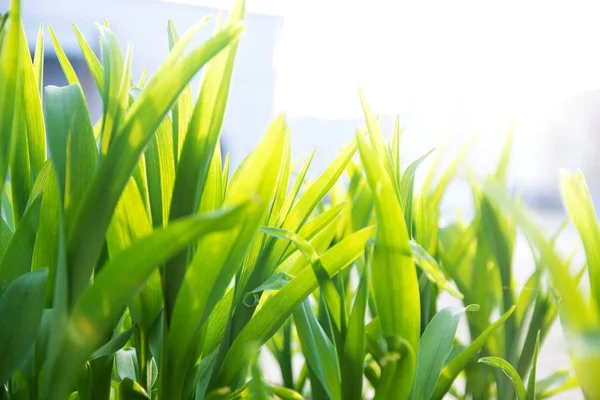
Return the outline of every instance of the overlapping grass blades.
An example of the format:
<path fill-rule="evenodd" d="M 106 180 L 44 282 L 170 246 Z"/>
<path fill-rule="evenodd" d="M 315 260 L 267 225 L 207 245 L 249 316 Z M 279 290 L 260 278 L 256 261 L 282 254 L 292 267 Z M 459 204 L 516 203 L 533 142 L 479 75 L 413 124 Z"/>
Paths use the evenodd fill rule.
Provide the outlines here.
<path fill-rule="evenodd" d="M 548 240 L 534 223 L 518 198 L 513 198 L 505 188 L 513 134 L 509 132 L 495 172 L 482 180 L 469 173 L 475 208 L 474 219 L 441 223 L 442 201 L 450 182 L 459 175 L 473 141 L 469 141 L 440 174 L 444 151 L 429 152 L 401 168 L 402 130 L 397 117 L 389 142 L 362 91 L 357 98 L 363 106 L 366 128 L 358 127 L 356 137 L 315 180 L 308 182 L 314 151 L 296 163 L 292 158 L 292 136 L 284 116 L 275 117 L 255 149 L 231 173 L 228 155 L 222 155 L 220 139 L 245 12 L 244 1 L 238 1 L 223 24 L 219 18 L 212 38 L 189 50 L 192 39 L 209 21 L 202 18 L 180 37 L 174 24 L 168 23 L 169 55 L 153 76 L 145 72 L 134 85 L 131 46 L 124 52 L 107 22 L 98 27 L 101 55 L 96 55 L 75 24 L 74 33 L 104 104 L 101 119 L 91 122 L 80 81 L 52 27 L 47 28 L 68 86 L 43 88 L 44 27 L 39 31 L 33 58 L 29 54 L 17 0 L 12 0 L 9 14 L 0 16 L 0 171 L 3 175 L 0 228 L 0 399 L 324 399 L 440 399 L 450 394 L 460 398 L 542 399 L 577 386 L 577 380 L 563 370 L 540 379 L 536 366 L 542 344 L 558 315 L 564 327 L 578 381 L 590 399 L 600 393 L 594 373 L 599 364 L 598 345 L 599 230 L 593 202 L 582 176 L 564 175 L 561 189 L 569 215 L 580 233 L 588 261 L 590 300 L 577 292 L 581 274 L 569 273 L 571 258 L 563 259 L 555 249 L 560 231 Z M 522 289 L 513 285 L 514 249 L 518 230 L 529 243 L 537 266 Z M 282 377 L 278 379 L 262 361 L 263 351 L 271 351 Z M 464 305 L 437 309 L 441 293 L 447 292 Z M 203 68 L 201 89 L 195 100 L 189 82 Z M 415 178 L 431 157 L 435 157 L 422 186 Z M 456 337 L 460 318 L 467 320 L 468 335 Z M 454 385 L 460 375 L 467 385 Z"/>

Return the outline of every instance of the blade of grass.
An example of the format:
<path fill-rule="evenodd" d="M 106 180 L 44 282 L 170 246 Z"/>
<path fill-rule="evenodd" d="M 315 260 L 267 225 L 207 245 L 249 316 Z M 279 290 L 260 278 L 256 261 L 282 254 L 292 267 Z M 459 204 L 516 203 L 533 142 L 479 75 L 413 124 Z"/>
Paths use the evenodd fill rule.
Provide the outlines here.
<path fill-rule="evenodd" d="M 536 375 L 538 356 L 539 349 L 540 343 L 540 332 L 538 331 L 533 358 L 532 364 L 533 364 L 532 368 L 528 376 L 528 382 L 527 387 L 526 400 L 536 400 Z"/>
<path fill-rule="evenodd" d="M 253 343 L 264 344 L 281 326 L 292 313 L 295 307 L 318 287 L 318 281 L 311 269 L 305 269 L 282 289 L 269 298 L 239 334 L 228 351 L 221 368 L 219 382 L 226 384 L 234 379 L 253 354 L 249 354 L 245 351 L 247 343 Z M 362 254 L 365 244 L 374 234 L 374 227 L 369 227 L 355 233 L 342 240 L 321 256 L 321 261 L 329 276 L 334 276 L 349 265 Z"/>
<path fill-rule="evenodd" d="M 34 245 L 40 214 L 40 206 L 41 202 L 39 198 L 27 209 L 8 246 L 0 263 L 0 294 L 4 292 L 12 283 L 16 278 L 30 271 L 32 255 L 34 250 Z"/>
<path fill-rule="evenodd" d="M 341 399 L 341 376 L 339 368 L 339 363 L 336 352 L 335 347 L 317 320 L 311 307 L 308 299 L 307 299 L 297 306 L 294 312 L 294 320 L 302 351 L 309 366 L 316 376 L 330 399 L 337 400 Z"/>
<path fill-rule="evenodd" d="M 43 24 L 40 24 L 37 37 L 35 50 L 33 62 L 33 67 L 35 79 L 37 86 L 40 99 L 43 93 L 43 81 L 44 59 L 44 28 Z"/>
<path fill-rule="evenodd" d="M 528 397 L 523 382 L 521 378 L 513 367 L 505 360 L 501 358 L 497 357 L 485 357 L 480 359 L 479 358 L 479 362 L 501 369 L 509 378 L 513 383 L 515 389 L 516 395 L 518 400 L 524 400 Z"/>
<path fill-rule="evenodd" d="M 96 165 L 97 151 L 87 107 L 80 87 L 75 84 L 64 87 L 47 86 L 45 90 L 46 101 L 45 114 L 49 148 L 64 209 L 64 216 L 67 233 L 72 230 L 77 210 L 83 199 L 87 186 L 93 175 Z"/>
<path fill-rule="evenodd" d="M 361 400 L 363 392 L 363 373 L 365 358 L 365 318 L 368 299 L 369 287 L 369 277 L 368 268 L 367 267 L 362 275 L 358 290 L 349 319 L 347 333 L 345 340 L 344 347 L 343 357 L 341 365 L 342 389 L 342 398 L 348 400 Z M 372 249 L 365 252 L 365 257 L 369 259 Z M 371 249 L 368 245 L 367 249 Z"/>
<path fill-rule="evenodd" d="M 101 268 L 92 285 L 88 286 L 76 304 L 72 314 L 63 330 L 56 358 L 50 358 L 51 364 L 47 366 L 47 378 L 46 397 L 50 400 L 63 399 L 79 373 L 84 362 L 101 343 L 103 337 L 112 327 L 114 322 L 158 265 L 198 238 L 213 232 L 230 229 L 236 224 L 245 207 L 240 207 L 223 210 L 207 215 L 182 219 L 135 242 L 132 246 L 121 252 Z M 146 250 L 155 249 L 151 252 Z"/>
<path fill-rule="evenodd" d="M 81 90 L 81 85 L 79 80 L 73 67 L 61 45 L 51 25 L 47 25 L 55 52 L 57 58 L 69 85 L 77 84 Z"/>
<path fill-rule="evenodd" d="M 410 399 L 430 399 L 435 389 L 435 386 L 446 361 L 451 354 L 458 323 L 462 316 L 468 311 L 477 311 L 479 307 L 476 305 L 471 305 L 464 308 L 460 307 L 448 307 L 443 309 L 436 313 L 431 321 L 428 325 L 420 339 L 419 348 L 419 353 L 415 378 Z"/>
<path fill-rule="evenodd" d="M 20 89 L 18 79 L 19 75 L 18 73 L 19 61 L 21 56 L 20 29 L 20 0 L 11 0 L 11 4 L 10 12 L 7 18 L 8 28 L 4 27 L 2 41 L 2 51 L 0 54 L 0 93 L 3 93 L 0 97 L 0 194 L 4 186 L 5 180 L 10 162 L 12 147 L 13 130 L 15 114 L 15 109 L 20 106 L 16 101 Z"/>
<path fill-rule="evenodd" d="M 392 353 L 401 354 L 405 351 L 395 346 L 406 341 L 410 354 L 417 356 L 420 327 L 420 303 L 416 272 L 409 242 L 409 237 L 400 203 L 389 176 L 379 159 L 384 154 L 376 154 L 376 148 L 370 146 L 361 134 L 357 134 L 357 140 L 362 162 L 374 197 L 377 225 L 377 232 L 372 264 L 372 279 L 376 305 L 383 332 Z M 376 390 L 376 399 L 387 398 L 391 395 L 402 397 L 408 396 L 412 387 L 416 367 L 415 360 L 410 357 L 402 357 L 389 362 L 384 368 L 380 385 Z"/>
<path fill-rule="evenodd" d="M 452 384 L 459 374 L 472 360 L 486 343 L 491 336 L 495 333 L 512 314 L 515 308 L 513 307 L 496 321 L 488 326 L 469 346 L 456 356 L 444 367 L 436 384 L 435 389 L 432 395 L 431 399 L 442 399 L 450 389 Z"/>
<path fill-rule="evenodd" d="M 251 202 L 242 216 L 236 230 L 218 235 L 213 235 L 198 243 L 195 255 L 186 271 L 184 283 L 177 294 L 167 341 L 167 355 L 161 388 L 166 393 L 177 398 L 193 388 L 183 385 L 195 361 L 192 358 L 201 329 L 214 307 L 223 296 L 233 277 L 238 271 L 258 228 L 263 222 L 274 195 L 275 189 L 284 151 L 283 146 L 287 139 L 285 117 L 279 116 L 275 120 L 240 172 L 240 179 L 230 186 L 224 204 L 235 204 L 241 202 Z M 265 171 L 257 175 L 256 171 Z"/>
<path fill-rule="evenodd" d="M 91 47 L 75 23 L 73 23 L 72 26 L 76 36 L 79 46 L 100 94 L 105 93 L 104 82 L 104 74 L 105 76 L 104 68 L 96 55 L 93 51 Z"/>
<path fill-rule="evenodd" d="M 31 184 L 35 181 L 46 160 L 46 146 L 44 128 L 44 123 L 40 89 L 42 72 L 41 69 L 36 70 L 36 65 L 32 63 L 27 46 L 27 41 L 25 35 L 24 26 L 21 29 L 21 41 L 23 45 L 21 52 L 22 87 L 22 106 L 25 111 L 23 118 L 26 123 L 27 133 L 28 158 Z M 40 28 L 35 54 L 38 63 L 43 67 L 43 61 L 39 61 L 40 56 L 39 51 L 43 51 L 43 30 Z"/>
<path fill-rule="evenodd" d="M 176 158 L 176 174 L 169 214 L 170 220 L 191 214 L 197 210 L 200 202 L 200 198 L 204 190 L 215 148 L 219 140 L 224 119 L 238 41 L 233 39 L 228 47 L 218 54 L 207 64 L 201 90 L 184 138 L 177 134 L 174 145 L 179 146 L 178 140 L 183 140 L 180 156 Z M 184 277 L 189 256 L 188 252 L 184 252 L 170 261 L 164 277 L 165 283 L 165 301 L 167 321 L 170 321 L 179 288 Z M 243 21 L 245 10 L 245 2 L 240 0 L 236 4 L 227 22 L 226 27 L 230 28 Z M 177 115 L 180 120 L 175 123 L 174 129 L 181 129 L 179 125 L 184 124 L 183 120 L 189 112 L 187 101 L 180 98 L 180 102 L 177 107 Z"/>
<path fill-rule="evenodd" d="M 103 246 L 105 230 L 109 223 L 112 213 L 121 193 L 134 169 L 145 146 L 181 91 L 201 67 L 241 34 L 241 26 L 237 25 L 224 30 L 193 51 L 178 62 L 174 62 L 170 55 L 142 92 L 137 100 L 128 111 L 118 134 L 110 150 L 101 161 L 88 187 L 68 238 L 67 254 L 68 264 L 73 266 L 70 292 L 70 305 L 74 303 L 86 286 Z M 177 45 L 172 54 L 184 50 Z M 180 43 L 185 46 L 183 38 Z"/>
<path fill-rule="evenodd" d="M 0 382 L 5 383 L 28 358 L 23 355 L 28 352 L 35 341 L 42 316 L 45 294 L 47 270 L 41 269 L 36 271 L 23 274 L 12 283 L 0 298 L 0 320 L 5 321 L 11 322 L 0 324 Z M 23 307 L 24 303 L 28 306 Z"/>

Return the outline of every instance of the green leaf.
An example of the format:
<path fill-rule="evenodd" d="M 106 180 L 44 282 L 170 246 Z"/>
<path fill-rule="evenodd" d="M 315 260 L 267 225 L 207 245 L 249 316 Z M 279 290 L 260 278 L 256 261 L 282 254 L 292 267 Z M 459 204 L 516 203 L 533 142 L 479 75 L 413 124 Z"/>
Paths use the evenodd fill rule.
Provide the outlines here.
<path fill-rule="evenodd" d="M 416 374 L 411 394 L 411 399 L 417 399 L 421 400 L 430 399 L 433 393 L 441 371 L 452 351 L 457 328 L 460 318 L 468 311 L 478 311 L 479 305 L 470 305 L 465 308 L 457 307 L 448 307 L 443 309 L 436 313 L 420 338 L 419 351 Z"/>
<path fill-rule="evenodd" d="M 254 359 L 251 364 L 251 374 L 252 378 L 249 385 L 250 393 L 252 399 L 259 400 L 268 400 L 267 389 L 262 377 L 259 363 L 259 359 L 258 354 Z"/>
<path fill-rule="evenodd" d="M 392 353 L 397 352 L 401 354 L 405 351 L 417 355 L 420 329 L 420 305 L 418 283 L 403 212 L 389 174 L 379 159 L 385 155 L 376 153 L 377 147 L 369 145 L 361 134 L 357 134 L 357 140 L 362 162 L 374 197 L 377 225 L 377 231 L 372 263 L 372 272 L 373 291 L 378 315 L 381 322 L 382 330 Z M 415 360 L 410 357 L 400 357 L 386 364 L 381 374 L 385 376 L 376 390 L 376 399 L 387 398 L 392 395 L 402 397 L 408 396 L 412 387 L 416 365 Z M 408 350 L 398 349 L 396 345 L 407 346 Z"/>
<path fill-rule="evenodd" d="M 175 144 L 178 152 L 179 141 L 184 140 L 176 162 L 177 167 L 168 219 L 173 220 L 193 213 L 198 209 L 213 157 L 222 129 L 238 41 L 233 39 L 227 48 L 217 55 L 207 64 L 199 96 L 190 119 L 185 138 L 177 131 Z M 165 305 L 167 313 L 167 320 L 170 321 L 179 288 L 184 277 L 189 257 L 186 251 L 170 261 L 165 273 Z M 230 28 L 243 21 L 245 10 L 245 1 L 238 1 L 231 13 L 226 26 Z M 181 129 L 191 106 L 185 97 L 178 102 L 176 115 L 179 119 L 173 127 L 177 130 Z"/>
<path fill-rule="evenodd" d="M 107 247 L 110 258 L 114 257 L 131 246 L 139 239 L 152 233 L 152 225 L 143 203 L 140 193 L 135 182 L 132 178 L 126 187 L 117 206 L 107 233 Z M 144 287 L 129 306 L 132 321 L 140 326 L 143 332 L 147 332 L 155 321 L 163 306 L 163 302 L 160 275 L 157 269 L 151 275 Z"/>
<path fill-rule="evenodd" d="M 399 115 L 396 115 L 394 125 L 394 129 L 392 139 L 390 145 L 390 149 L 392 161 L 394 168 L 394 179 L 396 182 L 400 182 L 401 175 L 400 154 L 400 141 L 404 131 L 400 127 L 400 122 Z"/>
<path fill-rule="evenodd" d="M 110 329 L 124 308 L 134 297 L 157 266 L 200 237 L 218 231 L 230 229 L 236 224 L 245 207 L 238 207 L 196 217 L 191 217 L 174 222 L 166 228 L 155 231 L 150 235 L 138 240 L 131 246 L 114 257 L 101 268 L 94 281 L 84 292 L 77 302 L 64 330 L 59 349 L 47 370 L 47 380 L 52 386 L 48 388 L 48 399 L 62 399 L 79 372 L 83 363 L 101 343 L 102 339 Z M 147 249 L 155 249 L 151 253 Z"/>
<path fill-rule="evenodd" d="M 173 128 L 169 118 L 164 118 L 150 142 L 145 152 L 146 168 L 150 205 L 153 224 L 154 228 L 166 226 L 168 222 L 170 205 L 175 177 L 175 164 L 173 150 Z"/>
<path fill-rule="evenodd" d="M 349 400 L 361 400 L 363 389 L 363 374 L 366 344 L 365 337 L 365 320 L 366 310 L 369 294 L 369 276 L 368 269 L 365 267 L 358 289 L 348 324 L 347 333 L 344 344 L 343 359 L 341 363 L 342 391 L 342 398 Z M 365 251 L 365 257 L 369 259 L 369 250 Z M 368 245 L 367 249 L 372 249 Z"/>
<path fill-rule="evenodd" d="M 556 252 L 551 243 L 546 240 L 538 228 L 533 224 L 522 206 L 517 205 L 504 188 L 492 180 L 487 180 L 483 186 L 484 192 L 489 199 L 493 201 L 498 208 L 504 212 L 511 214 L 521 229 L 540 250 L 542 264 L 547 265 L 556 289 L 561 299 L 561 309 L 565 311 L 562 315 L 565 325 L 576 332 L 589 329 L 595 329 L 599 316 L 589 308 L 578 289 L 578 281 L 569 274 L 568 270 Z"/>
<path fill-rule="evenodd" d="M 510 128 L 503 145 L 500 158 L 499 159 L 495 175 L 499 182 L 504 185 L 506 182 L 506 177 L 510 160 L 510 156 L 512 152 L 513 142 L 514 140 L 515 128 L 513 124 Z"/>
<path fill-rule="evenodd" d="M 410 245 L 415 262 L 422 270 L 427 278 L 432 282 L 437 284 L 440 288 L 444 289 L 457 298 L 462 299 L 463 295 L 455 289 L 447 279 L 437 262 L 426 250 L 415 241 L 411 239 Z"/>
<path fill-rule="evenodd" d="M 95 54 L 83 35 L 75 23 L 73 23 L 72 26 L 83 55 L 86 62 L 100 94 L 103 94 L 105 90 L 104 87 L 104 69 L 102 65 Z"/>
<path fill-rule="evenodd" d="M 138 365 L 136 352 L 135 349 L 127 348 L 129 349 L 120 349 L 117 353 L 115 359 L 115 364 L 118 377 L 123 380 L 128 379 L 134 381 L 136 381 L 138 375 L 137 366 Z"/>
<path fill-rule="evenodd" d="M 229 186 L 224 204 L 249 203 L 239 221 L 239 225 L 232 231 L 207 237 L 198 243 L 195 254 L 186 272 L 183 285 L 179 289 L 173 311 L 167 343 L 167 356 L 161 389 L 170 396 L 179 397 L 181 391 L 192 390 L 183 383 L 194 362 L 193 356 L 200 330 L 208 318 L 212 310 L 223 296 L 233 277 L 239 269 L 260 225 L 263 224 L 274 195 L 279 172 L 282 161 L 287 132 L 284 116 L 278 116 L 271 125 L 260 143 L 242 167 L 239 180 Z M 265 171 L 257 175 L 256 171 Z"/>
<path fill-rule="evenodd" d="M 485 357 L 480 359 L 479 358 L 479 362 L 501 369 L 510 379 L 513 383 L 518 400 L 524 400 L 528 397 L 522 380 L 514 368 L 505 360 L 501 358 L 497 357 Z"/>
<path fill-rule="evenodd" d="M 431 208 L 438 208 L 441 201 L 442 197 L 451 181 L 457 173 L 458 169 L 467 155 L 476 138 L 473 138 L 464 145 L 448 167 L 444 171 L 436 186 L 430 196 L 428 201 Z M 425 192 L 425 184 L 422 191 Z M 441 155 L 442 151 L 437 154 Z"/>
<path fill-rule="evenodd" d="M 174 155 L 175 164 L 178 164 L 179 157 L 182 149 L 193 109 L 192 102 L 191 88 L 188 84 L 182 92 L 172 109 L 173 121 L 172 151 Z M 169 19 L 168 24 L 168 28 L 169 50 L 171 51 L 175 45 L 180 39 L 173 22 Z M 204 26 L 209 19 L 205 17 L 202 21 L 202 26 Z"/>
<path fill-rule="evenodd" d="M 86 188 L 94 173 L 96 165 L 97 151 L 93 131 L 84 97 L 80 88 L 76 84 L 63 87 L 48 86 L 45 90 L 46 103 L 45 108 L 45 115 L 49 148 L 64 209 L 64 220 L 67 233 L 72 230 L 76 213 L 82 202 Z M 78 266 L 73 265 L 72 275 L 78 275 Z"/>
<path fill-rule="evenodd" d="M 263 306 L 259 309 L 240 333 L 231 346 L 223 362 L 219 379 L 224 384 L 230 383 L 252 356 L 247 351 L 247 343 L 253 343 L 264 344 L 281 326 L 292 313 L 297 305 L 301 303 L 308 295 L 318 287 L 318 281 L 311 269 L 304 269 L 293 280 L 267 300 Z M 329 276 L 334 276 L 349 265 L 362 254 L 365 244 L 374 234 L 374 227 L 369 227 L 350 235 L 331 248 L 320 257 L 321 261 Z"/>
<path fill-rule="evenodd" d="M 32 64 L 27 45 L 24 28 L 22 28 L 21 38 L 23 46 L 21 59 L 22 79 L 22 106 L 25 111 L 24 116 L 27 130 L 28 158 L 31 180 L 32 184 L 36 179 L 46 161 L 46 146 L 44 124 L 44 120 L 41 97 L 41 85 L 42 73 L 41 69 L 36 70 L 36 66 L 39 68 L 43 67 L 40 52 L 43 52 L 43 30 L 40 26 L 35 53 L 36 61 Z"/>
<path fill-rule="evenodd" d="M 347 319 L 344 305 L 337 288 L 331 279 L 321 262 L 318 252 L 312 247 L 308 241 L 299 235 L 281 228 L 273 228 L 265 227 L 260 230 L 268 234 L 282 239 L 291 240 L 310 263 L 316 276 L 320 286 L 321 292 L 325 299 L 326 306 L 329 312 L 329 316 L 334 324 L 336 334 L 340 337 L 345 328 Z"/>
<path fill-rule="evenodd" d="M 104 90 L 100 92 L 103 102 L 102 130 L 101 139 L 101 154 L 105 156 L 112 142 L 118 133 L 121 122 L 125 115 L 125 109 L 127 105 L 130 78 L 129 74 L 130 56 L 128 55 L 129 61 L 125 62 L 117 39 L 113 32 L 106 28 L 98 26 L 102 56 L 103 67 L 104 77 L 103 75 Z"/>
<path fill-rule="evenodd" d="M 59 235 L 61 207 L 57 184 L 53 167 L 50 160 L 49 160 L 42 171 L 38 176 L 37 184 L 42 181 L 45 175 L 48 177 L 43 185 L 44 189 L 43 196 L 41 202 L 40 217 L 31 260 L 31 269 L 36 270 L 40 268 L 48 268 L 48 274 L 46 294 L 46 303 L 47 307 L 52 307 L 54 295 L 57 266 L 59 243 Z M 34 193 L 36 188 L 34 184 Z"/>
<path fill-rule="evenodd" d="M 293 277 L 285 273 L 276 273 L 270 277 L 261 285 L 250 292 L 253 294 L 260 293 L 267 290 L 279 290 L 283 288 L 286 284 L 290 282 Z"/>
<path fill-rule="evenodd" d="M 285 221 L 296 200 L 302 186 L 305 182 L 306 175 L 314 157 L 316 149 L 313 149 L 306 159 L 297 175 L 293 185 L 286 196 L 284 203 L 279 211 L 278 215 L 273 215 L 277 218 L 275 225 L 279 226 Z M 312 186 L 316 191 L 319 186 L 315 180 Z M 325 176 L 326 172 L 320 176 Z M 322 180 L 326 182 L 328 180 L 324 179 Z M 337 164 L 335 160 L 333 164 Z"/>
<path fill-rule="evenodd" d="M 148 83 L 126 114 L 109 152 L 102 158 L 88 187 L 67 240 L 67 255 L 68 265 L 72 267 L 73 274 L 71 281 L 70 304 L 74 302 L 85 288 L 103 247 L 105 231 L 121 193 L 135 168 L 142 152 L 160 123 L 182 90 L 201 67 L 224 48 L 239 37 L 242 27 L 235 25 L 224 30 L 178 61 L 176 53 L 182 53 L 191 37 L 180 41 L 159 70 Z"/>
<path fill-rule="evenodd" d="M 4 219 L 0 219 L 0 260 L 3 258 L 10 243 L 13 236 L 13 233 L 10 227 L 5 223 Z"/>
<path fill-rule="evenodd" d="M 0 326 L 0 382 L 5 383 L 26 359 L 25 355 L 34 343 L 38 332 L 44 306 L 47 270 L 41 269 L 36 271 L 23 274 L 13 282 L 0 298 L 0 318 L 3 322 Z"/>
<path fill-rule="evenodd" d="M 69 60 L 66 54 L 61 46 L 51 25 L 48 25 L 48 28 L 57 58 L 59 62 L 69 85 L 77 84 L 81 91 L 81 85 L 79 80 L 72 65 Z M 48 104 L 48 102 L 45 103 Z"/>
<path fill-rule="evenodd" d="M 593 201 L 585 180 L 584 175 L 580 172 L 575 176 L 563 174 L 561 182 L 561 194 L 570 218 L 575 225 L 581 237 L 585 249 L 590 285 L 591 297 L 597 309 L 600 307 L 600 245 L 600 229 Z"/>
<path fill-rule="evenodd" d="M 31 174 L 29 162 L 29 149 L 25 116 L 24 99 L 20 94 L 16 99 L 17 106 L 15 110 L 13 124 L 13 147 L 10 168 L 10 175 L 13 217 L 15 226 L 18 226 L 31 191 Z M 24 79 L 20 79 L 19 84 L 22 85 Z M 22 87 L 19 92 L 23 92 Z"/>
<path fill-rule="evenodd" d="M 379 155 L 382 166 L 391 182 L 392 186 L 390 187 L 396 189 L 397 191 L 399 182 L 393 178 L 396 176 L 390 155 L 386 149 L 379 125 L 361 89 L 359 87 L 359 95 L 361 102 L 369 136 L 370 142 L 375 152 Z M 364 162 L 361 155 L 361 159 L 364 166 Z"/>
<path fill-rule="evenodd" d="M 15 112 L 20 106 L 16 100 L 19 98 L 20 86 L 18 70 L 21 54 L 20 9 L 20 0 L 11 0 L 11 8 L 7 18 L 8 27 L 4 26 L 0 45 L 2 50 L 0 54 L 0 93 L 3 93 L 0 97 L 0 194 L 4 186 L 7 170 L 9 166 L 12 148 L 13 128 L 14 124 Z"/>
<path fill-rule="evenodd" d="M 500 217 L 490 201 L 484 196 L 481 200 L 480 206 L 483 228 L 486 235 L 487 242 L 489 243 L 494 259 L 500 275 L 502 291 L 502 303 L 501 312 L 505 312 L 515 304 L 514 293 L 512 285 L 513 276 L 512 269 L 512 242 L 510 235 L 505 226 L 501 223 Z M 516 330 L 515 319 L 508 319 L 504 325 L 505 345 L 509 348 L 514 345 Z"/>
<path fill-rule="evenodd" d="M 311 155 L 303 167 L 282 208 L 278 223 L 279 227 L 291 232 L 298 232 L 315 208 L 337 181 L 352 158 L 356 150 L 355 142 L 350 142 L 336 159 L 306 190 L 292 207 L 293 202 L 297 194 L 311 159 Z M 289 245 L 289 241 L 275 241 L 270 252 L 265 252 L 266 260 L 259 258 L 256 263 L 245 264 L 238 283 L 239 294 L 233 302 L 237 304 L 241 299 L 241 294 L 246 292 L 249 288 L 257 286 L 273 272 L 281 260 Z M 253 310 L 244 310 L 234 315 L 234 329 L 238 330 L 242 328 L 251 316 Z"/>
<path fill-rule="evenodd" d="M 566 382 L 569 377 L 569 372 L 566 368 L 562 370 L 558 370 L 547 377 L 540 380 L 536 382 L 536 393 L 538 395 L 551 389 L 554 387 L 560 386 Z"/>
<path fill-rule="evenodd" d="M 0 295 L 13 283 L 13 281 L 30 270 L 36 235 L 40 213 L 40 199 L 38 199 L 27 209 L 5 252 L 4 256 L 0 262 Z"/>
<path fill-rule="evenodd" d="M 40 25 L 37 38 L 33 63 L 35 79 L 37 86 L 40 99 L 43 93 L 43 81 L 44 59 L 44 27 L 42 23 Z"/>
<path fill-rule="evenodd" d="M 515 308 L 514 306 L 496 321 L 488 326 L 469 346 L 456 356 L 444 367 L 433 392 L 432 399 L 442 399 L 450 389 L 452 384 L 458 375 L 476 355 L 489 339 L 497 330 L 512 314 Z"/>
<path fill-rule="evenodd" d="M 561 385 L 555 388 L 550 389 L 537 394 L 537 399 L 541 400 L 549 398 L 553 398 L 558 395 L 565 391 L 577 388 L 580 386 L 577 378 L 573 376 L 569 376 Z"/>
<path fill-rule="evenodd" d="M 127 377 L 120 382 L 118 387 L 116 396 L 116 400 L 146 400 L 150 399 L 150 397 L 139 383 L 132 380 Z"/>
<path fill-rule="evenodd" d="M 409 236 L 412 236 L 412 213 L 413 199 L 414 183 L 416 172 L 421 163 L 435 150 L 433 149 L 410 164 L 404 172 L 399 182 L 399 196 L 401 208 L 404 210 L 404 214 L 406 225 L 409 231 Z"/>
<path fill-rule="evenodd" d="M 536 400 L 536 375 L 538 355 L 540 343 L 540 331 L 538 331 L 537 336 L 532 364 L 532 368 L 530 372 L 528 378 L 527 391 L 526 400 Z"/>
<path fill-rule="evenodd" d="M 336 400 L 341 399 L 341 377 L 339 368 L 339 364 L 335 348 L 316 318 L 307 299 L 297 306 L 294 312 L 294 320 L 302 351 L 309 366 L 315 374 L 331 399 Z"/>
<path fill-rule="evenodd" d="M 132 327 L 120 333 L 112 338 L 105 344 L 96 350 L 91 354 L 90 359 L 91 360 L 98 358 L 112 355 L 116 353 L 125 346 L 128 341 L 134 332 L 134 328 Z"/>

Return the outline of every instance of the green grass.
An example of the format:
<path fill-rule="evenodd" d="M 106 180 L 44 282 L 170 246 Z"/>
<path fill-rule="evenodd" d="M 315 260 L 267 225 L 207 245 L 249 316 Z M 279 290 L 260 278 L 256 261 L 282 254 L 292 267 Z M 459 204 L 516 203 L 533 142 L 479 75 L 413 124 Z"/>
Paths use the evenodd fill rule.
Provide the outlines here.
<path fill-rule="evenodd" d="M 245 3 L 240 0 L 208 41 L 195 47 L 189 45 L 208 20 L 204 18 L 180 36 L 172 22 L 168 24 L 169 56 L 152 76 L 131 77 L 132 50 L 123 51 L 108 24 L 98 27 L 102 58 L 98 58 L 75 25 L 74 33 L 103 101 L 103 114 L 97 121 L 91 121 L 80 82 L 51 27 L 41 26 L 34 54 L 30 54 L 20 16 L 20 1 L 12 0 L 10 10 L 0 17 L 0 205 L 0 399 L 88 400 L 129 399 L 440 399 L 446 397 L 481 399 L 543 399 L 579 385 L 589 399 L 600 396 L 595 370 L 600 364 L 597 336 L 600 331 L 600 230 L 592 201 L 583 177 L 564 174 L 561 189 L 569 216 L 580 233 L 587 258 L 589 299 L 579 292 L 581 273 L 570 273 L 571 258 L 563 258 L 554 248 L 561 232 L 547 238 L 531 220 L 530 211 L 504 188 L 513 137 L 509 133 L 494 173 L 484 178 L 468 174 L 475 207 L 475 218 L 440 223 L 440 206 L 450 182 L 457 177 L 473 142 L 468 142 L 447 167 L 441 169 L 442 149 L 401 166 L 402 133 L 398 119 L 387 141 L 364 94 L 359 92 L 366 123 L 330 166 L 310 183 L 306 178 L 314 152 L 298 163 L 291 161 L 290 132 L 284 116 L 275 117 L 257 146 L 233 172 L 219 145 L 239 40 L 244 30 Z M 539 376 L 535 365 L 548 331 L 558 318 L 565 331 L 575 374 L 570 376 L 568 364 L 547 378 Z M 43 87 L 43 35 L 49 34 L 69 86 Z M 537 266 L 523 287 L 517 288 L 513 280 L 517 231 L 526 237 Z M 439 297 L 446 292 L 463 305 L 438 309 Z M 190 90 L 190 81 L 202 69 L 202 84 L 197 96 Z M 415 186 L 416 173 L 427 172 L 423 186 Z M 421 171 L 423 160 L 434 158 L 429 171 Z M 469 334 L 456 337 L 462 319 Z M 267 352 L 276 363 L 265 364 Z"/>

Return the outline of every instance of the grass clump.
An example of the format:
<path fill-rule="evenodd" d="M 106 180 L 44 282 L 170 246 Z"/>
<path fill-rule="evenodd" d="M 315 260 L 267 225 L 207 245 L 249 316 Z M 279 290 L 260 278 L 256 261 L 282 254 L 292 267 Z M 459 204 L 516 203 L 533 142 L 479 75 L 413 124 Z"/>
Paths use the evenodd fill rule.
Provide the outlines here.
<path fill-rule="evenodd" d="M 284 116 L 275 117 L 257 146 L 231 175 L 219 143 L 238 43 L 244 27 L 245 3 L 240 0 L 208 41 L 190 49 L 190 42 L 207 22 L 202 19 L 180 37 L 172 23 L 168 27 L 170 53 L 155 75 L 132 81 L 130 48 L 123 52 L 108 24 L 98 27 L 102 58 L 96 56 L 75 25 L 73 29 L 104 104 L 101 119 L 91 121 L 80 82 L 51 27 L 47 28 L 69 85 L 43 88 L 43 26 L 31 58 L 20 17 L 20 1 L 12 0 L 10 10 L 0 18 L 0 183 L 1 194 L 0 251 L 0 399 L 347 399 L 440 399 L 450 394 L 458 398 L 544 399 L 578 384 L 565 370 L 540 380 L 535 371 L 540 346 L 558 315 L 566 330 L 578 380 L 589 399 L 600 394 L 593 372 L 599 359 L 595 336 L 598 329 L 598 223 L 584 178 L 565 175 L 562 189 L 567 209 L 582 237 L 588 261 L 591 301 L 577 291 L 579 277 L 568 274 L 569 260 L 563 260 L 554 249 L 557 234 L 549 240 L 541 234 L 518 199 L 511 198 L 504 186 L 512 139 L 509 135 L 495 172 L 482 181 L 470 179 L 476 213 L 471 221 L 440 222 L 440 202 L 469 149 L 468 144 L 436 180 L 439 153 L 421 189 L 415 190 L 415 174 L 428 153 L 403 168 L 400 162 L 401 132 L 398 122 L 388 143 L 365 97 L 360 93 L 366 125 L 311 184 L 305 180 L 313 153 L 297 169 L 291 161 L 290 132 Z M 518 229 L 527 236 L 537 267 L 520 291 L 513 285 L 514 249 Z M 266 379 L 258 355 L 263 350 L 272 354 L 281 379 Z M 438 309 L 438 298 L 447 292 L 463 305 Z M 202 84 L 195 101 L 188 83 L 203 68 Z M 457 339 L 458 322 L 465 318 L 469 337 Z M 455 384 L 460 374 L 467 385 Z"/>

